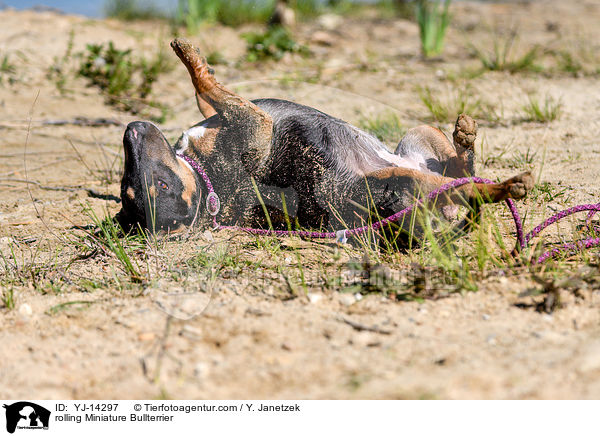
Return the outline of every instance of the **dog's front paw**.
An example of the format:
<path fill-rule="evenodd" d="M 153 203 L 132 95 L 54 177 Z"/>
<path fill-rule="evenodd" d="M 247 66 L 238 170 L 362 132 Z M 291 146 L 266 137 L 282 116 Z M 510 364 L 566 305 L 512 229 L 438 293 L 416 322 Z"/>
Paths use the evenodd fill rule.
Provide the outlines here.
<path fill-rule="evenodd" d="M 510 198 L 515 199 L 520 199 L 525 198 L 527 194 L 534 186 L 534 179 L 530 172 L 525 172 L 508 180 L 505 182 Z"/>
<path fill-rule="evenodd" d="M 457 119 L 453 136 L 454 143 L 456 147 L 461 147 L 468 150 L 473 150 L 477 134 L 477 122 L 469 116 L 465 114 L 460 114 Z"/>

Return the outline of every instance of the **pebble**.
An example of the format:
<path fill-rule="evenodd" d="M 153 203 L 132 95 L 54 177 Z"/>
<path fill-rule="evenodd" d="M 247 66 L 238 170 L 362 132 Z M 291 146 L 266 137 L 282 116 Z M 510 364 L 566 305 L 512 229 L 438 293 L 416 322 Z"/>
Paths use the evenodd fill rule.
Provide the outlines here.
<path fill-rule="evenodd" d="M 482 317 L 483 320 L 486 321 L 490 319 L 490 315 L 487 314 L 483 314 Z"/>
<path fill-rule="evenodd" d="M 542 319 L 547 322 L 552 323 L 554 320 L 553 316 L 549 314 L 544 314 L 543 316 L 542 314 Z"/>
<path fill-rule="evenodd" d="M 345 306 L 350 306 L 356 302 L 356 300 L 354 296 L 350 294 L 342 294 L 341 296 L 340 294 L 339 301 L 340 303 Z"/>
<path fill-rule="evenodd" d="M 327 30 L 334 30 L 342 24 L 343 20 L 341 16 L 334 14 L 322 14 L 318 19 L 318 24 Z"/>
<path fill-rule="evenodd" d="M 19 314 L 22 316 L 27 318 L 31 316 L 33 312 L 33 311 L 30 305 L 26 303 L 23 303 L 19 308 Z"/>
<path fill-rule="evenodd" d="M 496 340 L 496 334 L 490 334 L 492 335 L 488 335 L 488 336 L 486 339 L 486 343 L 488 343 L 490 345 L 496 345 L 497 341 Z"/>
<path fill-rule="evenodd" d="M 200 378 L 204 378 L 208 375 L 210 368 L 210 366 L 205 362 L 199 362 L 195 365 L 194 372 L 195 377 Z"/>
<path fill-rule="evenodd" d="M 145 333 L 140 333 L 138 336 L 138 340 L 143 342 L 150 341 L 154 340 L 156 336 L 153 332 L 143 332 Z"/>
<path fill-rule="evenodd" d="M 322 294 L 312 293 L 308 293 L 307 296 L 310 302 L 310 303 L 315 304 L 319 302 L 323 299 L 323 295 Z"/>

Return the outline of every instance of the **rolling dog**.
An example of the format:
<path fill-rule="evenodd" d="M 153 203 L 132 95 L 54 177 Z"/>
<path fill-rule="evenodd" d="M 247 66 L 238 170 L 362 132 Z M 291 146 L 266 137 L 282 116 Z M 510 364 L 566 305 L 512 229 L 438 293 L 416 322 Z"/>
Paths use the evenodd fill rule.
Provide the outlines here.
<path fill-rule="evenodd" d="M 418 192 L 428 192 L 459 177 L 474 176 L 474 145 L 477 129 L 476 122 L 466 115 L 459 115 L 451 143 L 440 130 L 425 125 L 409 130 L 393 154 L 373 136 L 343 121 L 312 108 L 288 101 L 273 99 L 246 100 L 218 83 L 204 58 L 187 41 L 176 39 L 170 44 L 190 74 L 199 109 L 205 119 L 184 132 L 173 147 L 154 124 L 140 121 L 129 123 L 124 134 L 125 169 L 121 185 L 122 210 L 118 219 L 124 226 L 139 225 L 148 229 L 174 232 L 193 225 L 208 226 L 215 211 L 207 201 L 211 189 L 218 195 L 220 202 L 217 218 L 221 224 L 286 229 L 289 224 L 310 229 L 343 229 L 361 225 L 374 216 L 387 217 L 411 204 Z M 466 184 L 437 199 L 435 206 L 441 208 L 446 216 L 452 216 L 455 205 L 468 203 L 497 202 L 507 198 L 522 199 L 533 186 L 533 179 L 527 172 L 497 184 Z"/>

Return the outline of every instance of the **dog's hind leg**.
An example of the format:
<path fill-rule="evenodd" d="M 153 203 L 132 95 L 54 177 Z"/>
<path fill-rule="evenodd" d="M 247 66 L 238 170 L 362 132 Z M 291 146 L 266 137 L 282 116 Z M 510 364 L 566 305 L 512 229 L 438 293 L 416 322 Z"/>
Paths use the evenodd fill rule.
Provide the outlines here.
<path fill-rule="evenodd" d="M 256 105 L 223 87 L 213 76 L 206 61 L 190 43 L 181 39 L 175 39 L 170 45 L 188 70 L 193 84 L 198 96 L 197 102 L 202 113 L 211 114 L 211 107 L 218 115 L 223 127 L 216 139 L 216 147 L 222 147 L 230 149 L 234 155 L 238 154 L 246 170 L 251 174 L 259 177 L 266 169 L 266 161 L 271 149 L 271 142 L 273 130 L 273 122 L 271 117 Z"/>
<path fill-rule="evenodd" d="M 467 202 L 471 204 L 482 202 L 487 203 L 499 202 L 508 198 L 517 199 L 524 198 L 533 187 L 533 178 L 530 173 L 526 172 L 500 183 L 489 184 L 479 183 L 469 183 L 448 191 L 438 197 L 435 203 L 439 206 L 450 204 L 463 204 Z M 425 194 L 453 181 L 455 179 L 419 171 L 398 167 L 389 167 L 374 172 L 367 175 L 369 186 L 384 191 L 402 191 L 412 186 L 414 194 L 418 194 L 417 189 Z"/>
<path fill-rule="evenodd" d="M 427 165 L 431 171 L 437 172 L 449 177 L 457 178 L 474 175 L 474 144 L 477 132 L 477 123 L 467 115 L 461 114 L 456 121 L 452 145 L 442 130 L 426 125 L 420 126 L 410 129 L 399 143 L 395 153 L 401 155 L 420 154 L 426 157 L 431 156 L 434 161 L 428 161 Z"/>
<path fill-rule="evenodd" d="M 475 175 L 474 162 L 475 157 L 474 146 L 477 133 L 477 122 L 472 118 L 465 114 L 460 114 L 457 119 L 455 125 L 455 129 L 453 133 L 453 141 L 456 152 L 456 157 L 448 161 L 446 174 L 452 177 L 462 177 Z"/>
<path fill-rule="evenodd" d="M 388 216 L 411 204 L 419 193 L 426 194 L 456 179 L 410 169 L 395 167 L 390 167 L 367 174 L 367 181 L 370 191 L 377 193 L 376 197 L 384 200 L 376 204 L 377 213 L 381 217 Z M 427 203 L 431 206 L 442 209 L 464 205 L 469 207 L 470 214 L 455 227 L 454 232 L 458 233 L 470 230 L 472 223 L 478 220 L 481 203 L 499 202 L 508 198 L 517 199 L 524 198 L 533 187 L 533 178 L 530 173 L 523 173 L 500 183 L 493 184 L 469 183 L 442 193 L 436 198 Z M 407 218 L 399 225 L 403 228 L 403 232 L 397 233 L 393 225 L 389 226 L 390 234 L 398 247 L 405 245 L 400 242 L 407 237 L 412 240 L 412 233 L 414 229 L 410 229 L 408 223 L 412 222 L 412 218 Z"/>

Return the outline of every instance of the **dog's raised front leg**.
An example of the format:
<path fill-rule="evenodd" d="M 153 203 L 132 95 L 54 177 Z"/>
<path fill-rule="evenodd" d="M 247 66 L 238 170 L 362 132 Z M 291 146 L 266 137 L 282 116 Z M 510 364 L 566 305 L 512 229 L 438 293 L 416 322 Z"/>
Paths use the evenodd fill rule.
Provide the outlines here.
<path fill-rule="evenodd" d="M 272 118 L 260 108 L 249 101 L 235 94 L 219 84 L 211 73 L 207 62 L 190 43 L 181 39 L 175 39 L 171 44 L 172 48 L 188 70 L 193 84 L 199 97 L 198 102 L 201 111 L 210 113 L 210 107 L 214 108 L 219 117 L 223 127 L 216 139 L 216 147 L 224 147 L 232 151 L 234 155 L 239 153 L 244 168 L 251 174 L 260 177 L 266 169 L 265 163 L 270 152 L 273 126 Z"/>

